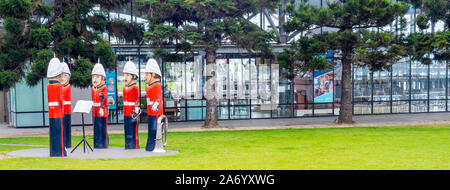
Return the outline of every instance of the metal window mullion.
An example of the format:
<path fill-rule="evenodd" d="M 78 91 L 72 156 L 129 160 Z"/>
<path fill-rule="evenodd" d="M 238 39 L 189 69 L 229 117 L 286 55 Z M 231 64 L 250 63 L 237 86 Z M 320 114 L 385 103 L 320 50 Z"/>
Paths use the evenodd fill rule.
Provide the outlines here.
<path fill-rule="evenodd" d="M 393 107 L 393 66 L 391 66 L 390 73 L 390 112 L 391 114 L 393 110 L 392 105 Z"/>
<path fill-rule="evenodd" d="M 449 68 L 448 62 L 446 59 L 446 88 L 445 86 L 446 92 L 446 111 L 449 111 L 449 106 L 448 108 L 449 100 L 448 102 L 449 98 L 448 98 L 449 96 L 449 89 L 450 91 L 449 86 L 449 72 L 448 74 Z"/>
<path fill-rule="evenodd" d="M 375 114 L 373 113 L 374 95 L 373 97 L 374 91 L 374 79 L 373 81 L 374 76 L 374 72 L 372 71 L 370 71 L 370 75 L 371 91 L 371 102 L 370 100 L 371 108 L 371 114 Z"/>
<path fill-rule="evenodd" d="M 355 86 L 354 81 L 354 66 L 355 65 L 351 64 L 351 85 L 352 89 L 351 87 L 352 104 L 352 116 L 354 113 L 354 84 Z M 341 106 L 342 104 L 342 94 L 341 96 Z"/>
<path fill-rule="evenodd" d="M 231 96 L 230 85 L 231 87 L 230 78 L 230 63 L 228 55 L 226 55 L 227 64 L 226 62 L 227 68 L 227 79 L 226 83 L 227 91 L 226 98 L 227 96 L 227 100 L 228 106 L 227 104 L 228 110 L 228 119 L 231 119 Z"/>
<path fill-rule="evenodd" d="M 412 111 L 411 109 L 412 105 L 411 105 L 412 103 L 412 99 L 411 101 L 412 97 L 412 65 L 411 58 L 409 58 L 409 101 L 408 99 L 409 103 L 409 113 L 413 112 Z"/>
<path fill-rule="evenodd" d="M 430 112 L 430 88 L 431 84 L 430 86 L 431 80 L 430 76 L 431 72 L 430 74 L 431 66 L 431 65 L 432 64 L 428 65 L 427 82 L 427 112 Z"/>

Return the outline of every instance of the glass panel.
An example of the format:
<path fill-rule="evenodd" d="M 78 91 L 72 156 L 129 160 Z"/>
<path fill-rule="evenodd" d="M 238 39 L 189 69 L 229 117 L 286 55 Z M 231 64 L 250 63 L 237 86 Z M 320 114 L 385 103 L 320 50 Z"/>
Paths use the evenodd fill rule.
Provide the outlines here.
<path fill-rule="evenodd" d="M 188 107 L 195 106 L 206 106 L 206 100 L 189 100 L 187 101 L 187 105 Z M 173 105 L 172 106 L 173 108 Z"/>
<path fill-rule="evenodd" d="M 282 84 L 280 83 L 278 87 L 278 99 L 279 104 L 288 104 L 292 102 L 291 99 L 291 84 Z M 276 104 L 276 102 L 273 103 Z"/>
<path fill-rule="evenodd" d="M 409 101 L 396 101 L 392 102 L 392 113 L 408 113 L 409 111 Z"/>
<path fill-rule="evenodd" d="M 411 112 L 427 112 L 427 101 L 425 100 L 421 101 L 411 101 Z"/>
<path fill-rule="evenodd" d="M 166 115 L 168 117 L 169 121 L 181 121 L 185 120 L 185 108 L 181 108 L 174 107 L 170 108 L 164 108 L 164 115 Z"/>
<path fill-rule="evenodd" d="M 339 115 L 340 111 L 340 108 L 341 104 L 337 102 L 335 102 L 334 105 L 334 115 Z"/>
<path fill-rule="evenodd" d="M 38 82 L 36 86 L 31 87 L 27 85 L 25 80 L 21 80 L 20 82 L 16 84 L 16 100 L 18 103 L 16 106 L 17 109 L 16 112 L 22 112 L 41 111 L 43 110 L 42 83 L 41 81 Z M 42 114 L 39 118 L 42 120 Z M 38 125 L 42 125 L 42 121 L 41 120 L 41 124 L 35 124 Z M 17 123 L 21 122 L 19 119 Z"/>
<path fill-rule="evenodd" d="M 200 56 L 195 56 L 195 58 L 188 59 L 186 62 L 186 80 L 184 86 L 185 84 L 186 90 L 186 94 L 185 98 L 188 99 L 198 99 L 196 100 L 202 99 L 203 87 L 203 81 L 204 79 L 202 73 L 202 57 Z"/>
<path fill-rule="evenodd" d="M 333 104 L 331 103 L 327 103 L 329 104 L 315 104 L 314 107 L 314 115 L 317 116 L 327 115 L 331 115 L 333 111 Z"/>
<path fill-rule="evenodd" d="M 39 126 L 43 126 L 43 114 L 41 113 L 17 113 L 17 127 L 22 127 Z"/>
<path fill-rule="evenodd" d="M 354 103 L 354 113 L 355 115 L 360 114 L 371 114 L 371 103 L 369 102 L 357 102 L 359 103 Z"/>
<path fill-rule="evenodd" d="M 390 113 L 390 102 L 374 102 L 373 105 L 373 112 L 374 114 L 385 113 Z"/>
<path fill-rule="evenodd" d="M 231 106 L 230 109 L 230 119 L 246 119 L 250 118 L 250 106 Z"/>
<path fill-rule="evenodd" d="M 370 72 L 368 68 L 354 67 L 354 101 L 371 101 L 371 95 Z"/>
<path fill-rule="evenodd" d="M 228 106 L 219 106 L 218 109 L 218 119 L 229 119 L 229 110 Z"/>
<path fill-rule="evenodd" d="M 294 103 L 313 103 L 313 79 L 312 74 L 307 74 L 302 77 L 298 76 L 294 78 Z"/>
<path fill-rule="evenodd" d="M 377 71 L 379 72 L 374 72 L 373 77 L 373 89 L 374 87 L 373 97 L 374 101 L 390 101 L 391 91 L 391 80 L 390 71 Z"/>
<path fill-rule="evenodd" d="M 270 67 L 267 62 L 268 61 L 263 62 L 262 63 L 260 58 L 256 58 L 258 59 L 251 59 L 250 67 L 251 69 L 251 93 L 252 105 L 268 104 L 266 105 L 270 106 L 271 102 L 271 92 L 271 88 L 270 90 L 271 84 L 270 75 L 271 75 L 270 71 Z"/>
<path fill-rule="evenodd" d="M 294 108 L 294 115 L 295 117 L 312 116 L 312 110 L 313 104 L 296 104 Z"/>
<path fill-rule="evenodd" d="M 11 89 L 11 94 L 10 92 L 11 102 L 11 112 L 15 112 L 16 110 L 16 88 L 14 87 L 12 88 Z"/>
<path fill-rule="evenodd" d="M 410 65 L 409 61 L 403 60 L 391 66 L 393 70 L 392 85 L 392 99 L 393 101 L 398 100 L 409 100 L 409 84 L 410 86 L 409 77 L 409 70 Z"/>
<path fill-rule="evenodd" d="M 272 117 L 291 117 L 291 105 L 278 105 L 274 111 L 272 113 Z"/>
<path fill-rule="evenodd" d="M 44 111 L 48 111 L 48 102 L 47 93 L 47 89 L 48 79 L 46 78 L 42 79 L 44 80 L 44 85 L 43 83 L 44 87 L 43 85 L 44 89 Z"/>
<path fill-rule="evenodd" d="M 251 109 L 252 113 L 251 117 L 254 118 L 270 118 L 271 114 L 271 108 L 270 104 L 268 105 L 262 105 L 252 106 Z"/>
<path fill-rule="evenodd" d="M 433 112 L 441 112 L 446 110 L 446 100 L 430 100 L 430 110 L 428 111 Z"/>
<path fill-rule="evenodd" d="M 188 108 L 188 120 L 204 120 L 206 115 L 206 107 L 202 107 L 198 108 Z"/>
<path fill-rule="evenodd" d="M 446 66 L 445 62 L 432 61 L 434 62 L 430 66 L 430 99 L 445 99 L 445 95 L 446 77 Z"/>
<path fill-rule="evenodd" d="M 124 117 L 123 108 L 122 110 L 123 106 L 121 109 L 117 109 L 116 111 L 117 111 L 118 122 L 121 123 L 125 122 L 124 121 Z M 143 114 L 144 116 L 147 112 Z M 147 109 L 143 110 L 143 111 L 147 111 L 145 110 Z"/>
<path fill-rule="evenodd" d="M 428 66 L 422 64 L 418 62 L 412 62 L 411 65 L 412 72 L 411 74 L 412 76 L 411 83 L 412 93 L 411 91 L 412 100 L 424 100 L 428 98 L 428 84 L 427 80 Z"/>
<path fill-rule="evenodd" d="M 228 89 L 229 84 L 228 69 L 227 59 L 217 59 L 216 62 L 217 67 L 216 70 L 216 81 L 217 87 L 216 89 L 219 96 L 217 99 L 220 100 L 225 100 L 229 99 L 231 92 L 229 88 Z M 225 102 L 223 101 L 218 101 L 221 102 Z"/>
<path fill-rule="evenodd" d="M 185 95 L 184 91 L 185 83 L 184 79 L 185 75 L 184 69 L 185 65 L 180 62 L 164 62 L 163 66 L 164 72 L 163 80 L 164 86 L 164 101 L 165 107 L 164 112 L 174 121 L 185 120 L 184 109 L 177 109 L 182 108 L 186 106 L 186 102 L 182 99 Z"/>
<path fill-rule="evenodd" d="M 45 121 L 45 126 L 49 126 L 49 121 L 48 112 L 44 114 L 46 115 L 44 116 L 45 118 L 43 119 L 45 119 L 44 123 Z"/>

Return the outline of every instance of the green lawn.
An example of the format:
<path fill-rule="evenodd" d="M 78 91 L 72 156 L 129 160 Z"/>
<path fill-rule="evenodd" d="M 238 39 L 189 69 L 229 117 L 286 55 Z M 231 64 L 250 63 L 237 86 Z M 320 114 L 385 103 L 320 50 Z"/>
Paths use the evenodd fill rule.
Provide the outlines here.
<path fill-rule="evenodd" d="M 72 169 L 171 169 L 179 170 L 204 169 L 242 169 L 249 170 L 282 169 L 332 169 L 398 169 L 405 170 L 428 169 L 450 169 L 450 125 L 441 125 L 437 126 L 389 127 L 324 128 L 320 129 L 293 129 L 271 130 L 237 131 L 181 132 L 175 132 L 169 133 L 169 145 L 166 149 L 179 150 L 179 154 L 170 156 L 126 159 L 85 159 L 35 158 L 4 158 L 0 160 L 0 169 L 55 169 L 59 170 Z M 0 143 L 23 144 L 48 144 L 48 137 L 30 137 L 28 138 L 6 138 L 0 139 Z M 110 135 L 110 146 L 123 147 L 123 135 Z M 30 148 L 26 147 L 8 146 L 2 145 L 0 149 L 0 157 L 5 155 L 7 151 Z M 145 147 L 146 139 L 146 134 L 140 134 L 140 147 Z M 72 139 L 75 144 L 81 137 L 76 137 Z"/>

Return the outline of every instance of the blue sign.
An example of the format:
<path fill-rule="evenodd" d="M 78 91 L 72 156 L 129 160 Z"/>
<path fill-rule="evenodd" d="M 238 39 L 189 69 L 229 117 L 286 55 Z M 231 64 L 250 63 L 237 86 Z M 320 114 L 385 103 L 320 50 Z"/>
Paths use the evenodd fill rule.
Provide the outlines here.
<path fill-rule="evenodd" d="M 106 76 L 107 95 L 108 109 L 117 109 L 117 101 L 116 96 L 117 98 L 116 80 L 116 71 L 114 70 L 105 70 Z"/>

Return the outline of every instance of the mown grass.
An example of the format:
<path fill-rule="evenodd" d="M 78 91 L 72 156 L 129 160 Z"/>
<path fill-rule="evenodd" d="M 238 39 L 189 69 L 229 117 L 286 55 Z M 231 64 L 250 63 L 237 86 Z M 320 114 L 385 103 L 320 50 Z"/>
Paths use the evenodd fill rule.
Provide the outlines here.
<path fill-rule="evenodd" d="M 446 170 L 450 169 L 450 125 L 441 125 L 437 126 L 387 127 L 324 128 L 320 129 L 291 129 L 269 130 L 233 131 L 183 132 L 175 132 L 169 133 L 169 145 L 166 149 L 178 150 L 180 154 L 168 156 L 124 159 L 89 159 L 29 158 L 7 157 L 0 160 L 0 169 L 37 169 L 75 170 L 94 169 L 146 169 L 185 170 L 199 169 L 264 170 L 324 169 L 335 170 L 348 169 L 352 170 L 357 169 L 367 170 L 376 169 L 415 170 L 419 169 Z M 21 138 L 6 138 L 0 139 L 0 143 L 21 144 L 35 144 L 44 145 L 48 144 L 48 137 L 23 137 Z M 111 147 L 123 147 L 124 137 L 120 134 L 109 135 Z M 4 154 L 8 151 L 37 147 L 11 146 L 0 145 L 0 153 Z M 146 134 L 140 134 L 140 147 L 144 149 L 147 138 Z M 79 136 L 72 139 L 74 146 L 81 139 Z"/>

